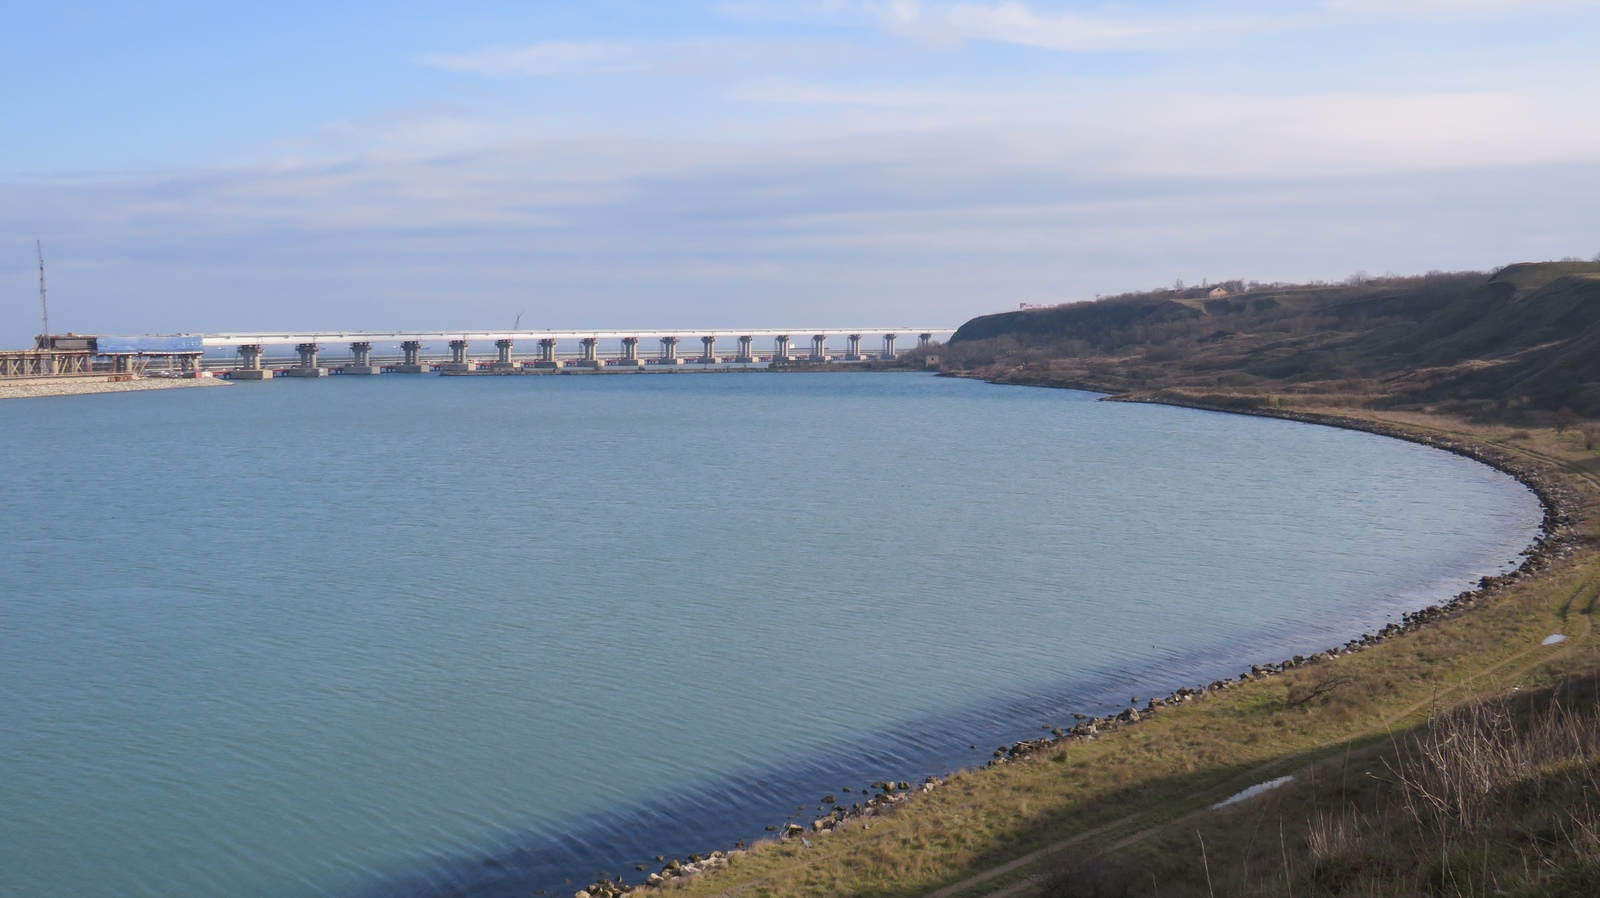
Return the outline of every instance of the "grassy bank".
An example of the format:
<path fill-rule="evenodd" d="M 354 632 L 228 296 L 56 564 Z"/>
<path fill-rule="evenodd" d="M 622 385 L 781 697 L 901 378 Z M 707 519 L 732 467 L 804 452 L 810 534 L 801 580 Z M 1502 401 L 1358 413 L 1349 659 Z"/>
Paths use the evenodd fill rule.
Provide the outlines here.
<path fill-rule="evenodd" d="M 673 882 L 682 895 L 936 895 L 942 898 L 1002 894 L 1105 895 L 1206 895 L 1585 894 L 1600 863 L 1599 753 L 1600 731 L 1591 714 L 1600 643 L 1589 626 L 1600 584 L 1595 521 L 1588 511 L 1600 490 L 1596 459 L 1574 430 L 1491 428 L 1441 416 L 1358 411 L 1370 429 L 1406 428 L 1418 438 L 1473 446 L 1523 467 L 1563 504 L 1567 533 L 1536 573 L 1485 590 L 1458 610 L 1367 649 L 1286 669 L 1145 714 L 1141 722 L 1089 738 L 1068 737 L 1010 764 L 964 773 L 871 817 L 848 821 L 835 832 L 760 844 L 717 873 Z M 1221 811 L 1211 806 L 1251 786 L 1288 775 L 1294 781 Z M 1491 746 L 1500 766 L 1448 756 L 1448 746 Z M 1432 780 L 1439 767 L 1463 770 L 1472 787 L 1451 791 Z M 1450 825 L 1450 800 L 1476 809 L 1471 825 Z M 1427 803 L 1439 790 L 1448 794 L 1444 812 Z M 1351 417 L 1350 408 L 1299 411 Z M 1566 640 L 1543 645 L 1556 632 Z"/>

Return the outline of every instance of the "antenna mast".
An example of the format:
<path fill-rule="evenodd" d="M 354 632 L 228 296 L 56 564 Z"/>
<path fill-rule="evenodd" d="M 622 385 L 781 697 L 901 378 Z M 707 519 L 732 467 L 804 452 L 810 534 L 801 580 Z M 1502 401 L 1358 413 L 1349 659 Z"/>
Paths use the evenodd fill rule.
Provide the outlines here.
<path fill-rule="evenodd" d="M 43 329 L 39 344 L 39 349 L 48 349 L 50 332 L 44 262 L 42 252 L 42 242 L 36 239 L 36 247 L 38 255 L 39 275 L 39 286 Z"/>

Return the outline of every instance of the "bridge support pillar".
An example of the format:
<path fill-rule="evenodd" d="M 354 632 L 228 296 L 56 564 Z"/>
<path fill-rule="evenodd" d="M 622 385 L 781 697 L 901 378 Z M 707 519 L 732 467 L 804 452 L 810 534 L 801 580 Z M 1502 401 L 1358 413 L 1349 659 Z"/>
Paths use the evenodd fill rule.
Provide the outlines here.
<path fill-rule="evenodd" d="M 809 359 L 812 361 L 818 361 L 825 362 L 830 360 L 826 353 L 826 335 L 822 334 L 817 334 L 812 337 L 812 351 Z"/>
<path fill-rule="evenodd" d="M 620 367 L 643 368 L 644 362 L 638 358 L 638 349 L 639 339 L 635 337 L 624 337 L 622 341 L 622 357 L 618 363 Z"/>
<path fill-rule="evenodd" d="M 508 372 L 516 370 L 520 367 L 512 359 L 512 351 L 515 341 L 508 339 L 496 340 L 497 358 L 490 366 L 490 370 L 496 372 Z"/>
<path fill-rule="evenodd" d="M 603 363 L 598 356 L 598 338 L 588 337 L 580 341 L 582 355 L 578 363 L 578 367 L 597 369 L 603 368 Z"/>
<path fill-rule="evenodd" d="M 861 346 L 862 334 L 850 334 L 847 338 L 847 349 L 845 357 L 845 361 L 862 361 Z"/>
<path fill-rule="evenodd" d="M 671 336 L 661 338 L 661 352 L 660 363 L 664 365 L 681 365 L 684 361 L 677 356 L 678 337 Z"/>
<path fill-rule="evenodd" d="M 896 334 L 891 333 L 883 335 L 883 347 L 882 358 L 886 360 L 892 360 L 897 357 L 896 346 Z"/>
<path fill-rule="evenodd" d="M 791 339 L 789 335 L 780 335 L 775 338 L 775 348 L 771 363 L 776 364 L 792 361 L 791 348 Z"/>
<path fill-rule="evenodd" d="M 229 377 L 236 380 L 260 380 L 271 379 L 273 372 L 262 368 L 262 361 L 263 347 L 259 344 L 246 344 L 238 346 L 237 351 L 241 358 L 240 367 L 230 372 Z"/>
<path fill-rule="evenodd" d="M 918 337 L 918 348 L 923 348 L 929 346 L 932 341 L 932 333 L 921 333 Z"/>
<path fill-rule="evenodd" d="M 372 365 L 370 360 L 371 342 L 351 342 L 350 347 L 352 354 L 352 363 L 343 366 L 343 372 L 348 375 L 376 375 L 381 373 L 381 367 Z"/>
<path fill-rule="evenodd" d="M 320 347 L 317 343 L 303 343 L 296 346 L 296 351 L 299 356 L 299 364 L 295 367 L 287 370 L 285 375 L 297 377 L 323 377 L 329 374 L 328 369 L 319 366 L 317 357 Z"/>
<path fill-rule="evenodd" d="M 746 335 L 738 338 L 739 349 L 734 361 L 744 364 L 749 364 L 756 361 L 753 351 L 753 347 L 754 337 Z"/>
<path fill-rule="evenodd" d="M 468 359 L 468 352 L 469 342 L 465 340 L 451 340 L 449 344 L 451 351 L 451 362 L 442 366 L 441 370 L 447 373 L 461 373 L 474 371 L 476 366 Z"/>
<path fill-rule="evenodd" d="M 538 341 L 539 354 L 532 366 L 537 369 L 554 369 L 560 367 L 556 359 L 555 351 L 557 342 L 554 338 L 543 338 Z"/>
<path fill-rule="evenodd" d="M 403 341 L 401 345 L 403 356 L 403 363 L 391 369 L 397 373 L 419 374 L 428 371 L 427 367 L 421 362 L 420 355 L 422 344 L 418 341 Z"/>
<path fill-rule="evenodd" d="M 703 364 L 713 364 L 719 362 L 720 358 L 716 354 L 716 337 L 713 335 L 702 336 L 703 351 L 701 356 L 699 362 Z"/>

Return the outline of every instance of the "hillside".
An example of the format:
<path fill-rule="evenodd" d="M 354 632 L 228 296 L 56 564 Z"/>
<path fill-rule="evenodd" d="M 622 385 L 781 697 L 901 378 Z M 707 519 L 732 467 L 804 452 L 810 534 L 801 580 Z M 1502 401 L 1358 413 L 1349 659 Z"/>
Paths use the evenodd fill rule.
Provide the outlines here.
<path fill-rule="evenodd" d="M 1543 421 L 1564 407 L 1583 417 L 1600 417 L 1600 262 L 1519 263 L 1492 273 L 1443 273 L 1333 285 L 1261 285 L 1233 282 L 1201 288 L 1129 294 L 1096 301 L 984 316 L 968 321 L 938 353 L 940 369 L 1008 382 L 1087 387 L 1117 393 L 1181 392 L 1223 394 L 1234 404 L 1312 404 L 1443 411 L 1486 421 Z"/>

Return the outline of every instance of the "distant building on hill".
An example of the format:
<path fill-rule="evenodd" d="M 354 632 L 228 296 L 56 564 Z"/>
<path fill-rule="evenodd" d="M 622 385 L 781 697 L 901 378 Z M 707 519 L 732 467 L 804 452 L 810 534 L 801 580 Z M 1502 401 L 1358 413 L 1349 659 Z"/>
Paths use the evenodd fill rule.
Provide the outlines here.
<path fill-rule="evenodd" d="M 1228 291 L 1222 287 L 1219 286 L 1211 290 L 1208 295 L 1209 298 L 1222 298 L 1229 295 Z"/>

